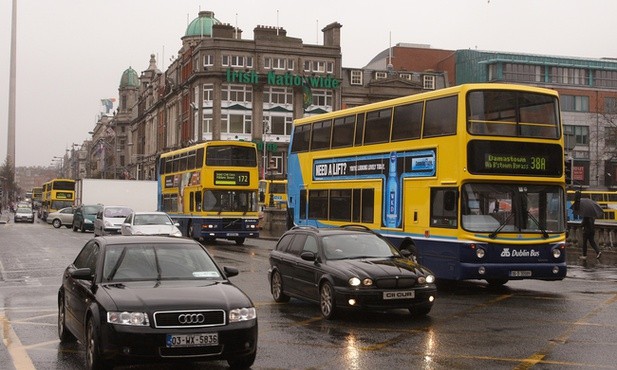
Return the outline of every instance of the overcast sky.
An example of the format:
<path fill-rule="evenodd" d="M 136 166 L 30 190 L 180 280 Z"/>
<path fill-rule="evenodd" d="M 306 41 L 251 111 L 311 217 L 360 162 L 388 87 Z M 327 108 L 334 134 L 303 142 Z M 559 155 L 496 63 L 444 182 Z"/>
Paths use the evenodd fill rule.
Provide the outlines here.
<path fill-rule="evenodd" d="M 397 0 L 383 1 L 353 0 L 233 0 L 17 0 L 16 166 L 50 165 L 54 156 L 60 156 L 74 143 L 80 144 L 88 138 L 102 109 L 101 99 L 118 97 L 118 87 L 123 71 L 131 67 L 139 73 L 147 68 L 150 54 L 156 54 L 159 69 L 164 70 L 169 64 L 169 58 L 178 52 L 187 25 L 203 10 L 212 10 L 219 21 L 240 27 L 244 39 L 253 39 L 253 29 L 258 25 L 284 27 L 288 36 L 300 38 L 306 43 L 323 44 L 321 28 L 333 22 L 341 23 L 343 67 L 363 67 L 378 53 L 397 43 L 427 44 L 436 49 L 472 49 L 588 58 L 617 57 L 616 29 L 617 0 Z M 0 162 L 4 163 L 7 151 L 8 97 L 11 27 L 11 0 L 0 0 Z"/>

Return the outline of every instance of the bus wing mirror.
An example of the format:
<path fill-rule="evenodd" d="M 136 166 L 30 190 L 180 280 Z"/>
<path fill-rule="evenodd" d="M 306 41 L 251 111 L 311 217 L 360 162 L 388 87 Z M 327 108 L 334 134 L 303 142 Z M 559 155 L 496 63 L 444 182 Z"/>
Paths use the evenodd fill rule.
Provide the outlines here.
<path fill-rule="evenodd" d="M 444 209 L 447 211 L 454 211 L 456 208 L 456 192 L 454 191 L 446 191 L 444 195 Z"/>

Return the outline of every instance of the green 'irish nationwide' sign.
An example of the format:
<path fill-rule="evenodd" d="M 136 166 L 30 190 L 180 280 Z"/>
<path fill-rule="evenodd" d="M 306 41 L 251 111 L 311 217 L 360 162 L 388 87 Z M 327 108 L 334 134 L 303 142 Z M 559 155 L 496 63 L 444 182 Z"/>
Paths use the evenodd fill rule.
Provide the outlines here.
<path fill-rule="evenodd" d="M 301 87 L 306 87 L 307 85 L 311 88 L 336 89 L 340 87 L 340 81 L 330 75 L 324 76 L 305 76 L 293 74 L 288 72 L 284 74 L 276 74 L 273 70 L 262 76 L 254 71 L 246 71 L 234 70 L 230 68 L 226 70 L 226 82 L 231 83 L 257 84 L 262 83 L 267 85 L 278 86 L 292 87 L 296 86 Z"/>

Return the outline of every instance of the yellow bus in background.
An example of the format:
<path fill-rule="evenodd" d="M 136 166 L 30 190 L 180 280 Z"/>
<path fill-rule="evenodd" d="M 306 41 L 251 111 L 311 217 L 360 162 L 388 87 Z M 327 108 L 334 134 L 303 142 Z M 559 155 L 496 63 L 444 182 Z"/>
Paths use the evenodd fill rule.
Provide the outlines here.
<path fill-rule="evenodd" d="M 599 190 L 580 190 L 581 196 L 584 198 L 588 198 L 593 200 L 601 206 L 604 212 L 603 221 L 617 221 L 617 191 Z M 576 190 L 567 190 L 567 199 L 568 221 L 576 221 L 582 219 L 578 216 L 573 214 L 572 210 L 570 208 L 574 201 Z"/>
<path fill-rule="evenodd" d="M 565 243 L 566 237 L 565 202 L 564 145 L 558 94 L 553 90 L 528 86 L 504 84 L 467 84 L 299 119 L 294 122 L 288 158 L 288 206 L 295 225 L 334 227 L 352 223 L 365 225 L 390 239 L 398 248 L 411 250 L 419 262 L 431 269 L 438 278 L 448 280 L 484 279 L 494 286 L 516 279 L 562 280 L 566 275 Z"/>
<path fill-rule="evenodd" d="M 158 210 L 166 212 L 179 224 L 183 235 L 198 239 L 209 241 L 219 238 L 233 240 L 240 245 L 244 243 L 246 237 L 258 237 L 258 190 L 259 174 L 256 144 L 242 141 L 210 141 L 161 154 L 159 161 L 158 172 L 159 191 Z"/>
<path fill-rule="evenodd" d="M 261 208 L 266 207 L 283 208 L 287 208 L 287 180 L 259 180 L 259 203 Z"/>
<path fill-rule="evenodd" d="M 75 201 L 75 180 L 62 178 L 55 178 L 43 184 L 41 196 L 41 219 L 46 220 L 48 214 L 63 208 L 73 206 Z"/>

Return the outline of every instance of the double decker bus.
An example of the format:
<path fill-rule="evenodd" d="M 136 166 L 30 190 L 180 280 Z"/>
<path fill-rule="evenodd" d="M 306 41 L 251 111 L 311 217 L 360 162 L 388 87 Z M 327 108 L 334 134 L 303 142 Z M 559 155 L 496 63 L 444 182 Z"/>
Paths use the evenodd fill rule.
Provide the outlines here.
<path fill-rule="evenodd" d="M 62 178 L 55 178 L 43 184 L 42 191 L 41 219 L 46 220 L 48 214 L 63 208 L 73 206 L 75 201 L 75 180 Z"/>
<path fill-rule="evenodd" d="M 353 223 L 362 224 L 385 235 L 398 247 L 409 250 L 442 280 L 482 279 L 493 285 L 501 285 L 512 279 L 562 280 L 566 275 L 565 241 L 566 237 L 564 151 L 558 94 L 550 89 L 504 84 L 467 84 L 295 120 L 288 159 L 288 205 L 294 224 L 330 227 Z"/>
<path fill-rule="evenodd" d="M 42 203 L 42 197 L 43 187 L 33 187 L 31 193 L 32 191 L 32 206 L 33 210 L 37 210 L 37 214 L 40 207 L 41 209 Z M 39 214 L 39 219 L 40 217 L 40 212 Z"/>
<path fill-rule="evenodd" d="M 287 180 L 281 179 L 264 179 L 259 181 L 259 204 L 261 208 L 268 208 L 272 207 L 279 208 L 285 208 L 287 204 Z"/>
<path fill-rule="evenodd" d="M 581 195 L 582 197 L 591 199 L 598 203 L 602 208 L 604 212 L 602 220 L 605 221 L 617 221 L 617 191 L 599 190 L 580 190 Z M 574 214 L 571 207 L 575 199 L 576 190 L 567 190 L 567 209 L 568 221 L 581 221 L 582 217 Z"/>
<path fill-rule="evenodd" d="M 219 238 L 233 240 L 239 245 L 243 244 L 246 237 L 258 237 L 258 190 L 259 174 L 256 145 L 250 142 L 232 141 L 211 141 L 165 153 L 160 156 L 158 170 L 159 194 L 158 209 L 167 213 L 179 224 L 183 235 L 198 239 L 209 241 Z"/>

